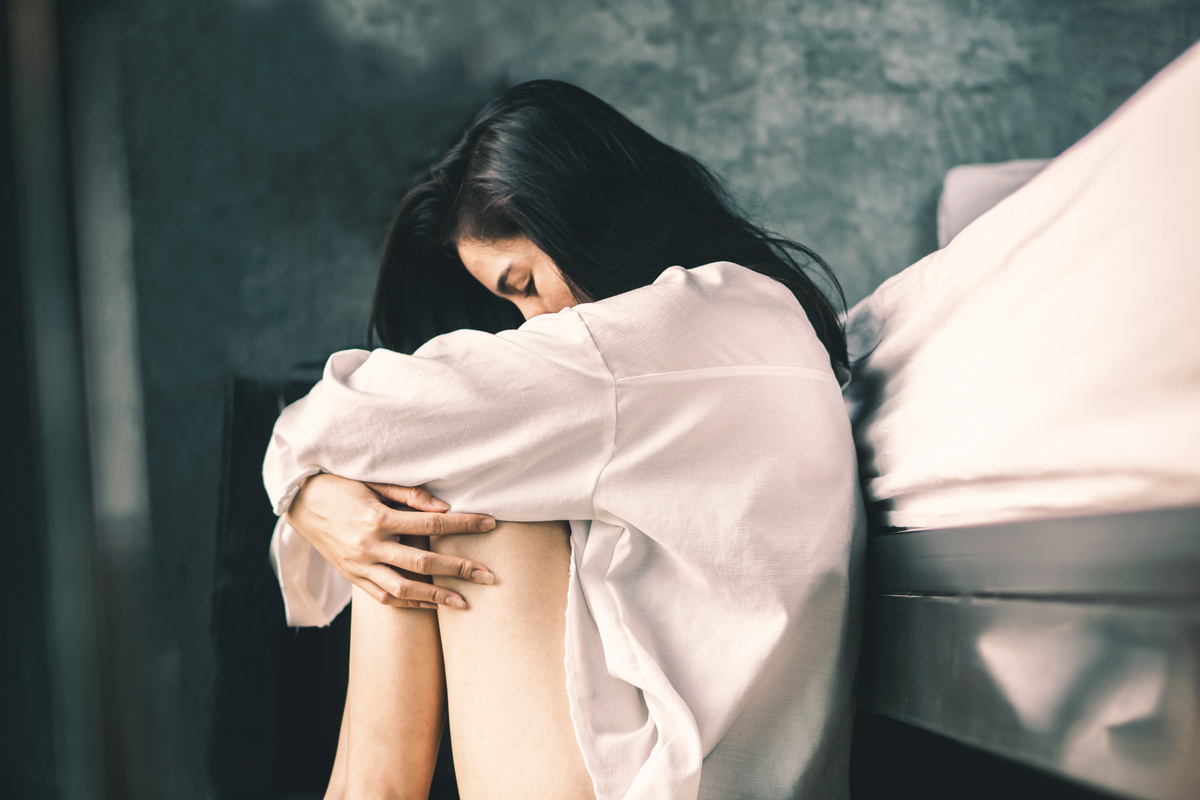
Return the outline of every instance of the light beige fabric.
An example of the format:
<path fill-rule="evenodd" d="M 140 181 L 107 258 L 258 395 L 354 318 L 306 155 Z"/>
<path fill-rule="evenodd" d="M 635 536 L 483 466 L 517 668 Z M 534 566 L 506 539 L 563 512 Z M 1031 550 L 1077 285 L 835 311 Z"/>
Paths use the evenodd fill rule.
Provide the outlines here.
<path fill-rule="evenodd" d="M 1167 68 L 1093 132 L 1050 163 L 1027 184 L 971 224 L 945 247 L 886 282 L 848 314 L 851 355 L 873 352 L 857 365 L 847 395 L 870 476 L 868 496 L 886 507 L 885 521 L 900 527 L 931 527 L 1134 510 L 1200 502 L 1200 46 L 1195 46 Z"/>
<path fill-rule="evenodd" d="M 570 519 L 572 555 L 565 665 L 577 739 L 600 798 L 846 798 L 853 673 L 857 649 L 856 562 L 863 527 L 854 450 L 842 397 L 826 353 L 793 295 L 778 282 L 734 264 L 716 263 L 688 270 L 672 266 L 650 286 L 534 319 L 498 336 L 465 330 L 435 338 L 411 357 L 386 351 L 335 353 L 313 393 L 287 409 L 277 424 L 264 467 L 265 482 L 277 512 L 285 512 L 300 481 L 321 470 L 363 480 L 426 486 L 458 511 L 484 512 L 509 521 Z M 346 582 L 281 521 L 271 546 L 291 625 L 326 624 L 349 596 Z"/>

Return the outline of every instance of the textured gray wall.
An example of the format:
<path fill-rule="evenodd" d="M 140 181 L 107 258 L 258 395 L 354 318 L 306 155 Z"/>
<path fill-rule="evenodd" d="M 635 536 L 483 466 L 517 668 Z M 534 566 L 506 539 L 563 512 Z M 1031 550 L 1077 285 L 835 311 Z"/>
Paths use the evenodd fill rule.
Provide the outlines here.
<path fill-rule="evenodd" d="M 935 247 L 934 207 L 942 173 L 956 163 L 1053 156 L 1079 138 L 1200 35 L 1200 0 L 781 1 L 595 0 L 212 0 L 201 2 L 127 0 L 124 16 L 126 110 L 158 572 L 165 588 L 159 623 L 169 632 L 156 674 L 179 695 L 179 797 L 201 797 L 211 651 L 208 640 L 224 375 L 280 376 L 293 365 L 362 342 L 378 246 L 393 205 L 413 173 L 439 151 L 475 108 L 501 86 L 538 76 L 575 82 L 614 103 L 651 132 L 712 165 L 767 225 L 814 246 L 839 273 L 851 302 Z"/>

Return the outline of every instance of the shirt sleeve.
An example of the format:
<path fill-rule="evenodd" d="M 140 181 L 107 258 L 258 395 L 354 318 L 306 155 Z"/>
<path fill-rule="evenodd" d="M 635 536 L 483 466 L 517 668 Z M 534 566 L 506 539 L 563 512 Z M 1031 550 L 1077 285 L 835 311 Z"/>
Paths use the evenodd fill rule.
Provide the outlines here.
<path fill-rule="evenodd" d="M 338 352 L 329 359 L 322 379 L 306 397 L 286 408 L 276 423 L 264 462 L 264 483 L 279 520 L 271 546 L 271 560 L 280 581 L 290 625 L 326 625 L 350 599 L 349 583 L 282 519 L 303 480 L 316 473 L 328 472 L 356 480 L 425 487 L 460 512 L 488 513 L 500 519 L 519 521 L 592 518 L 592 498 L 598 477 L 611 455 L 615 438 L 615 383 L 581 316 L 571 308 L 554 314 L 538 315 L 516 330 L 493 335 L 467 329 L 436 337 L 411 356 L 384 350 Z"/>

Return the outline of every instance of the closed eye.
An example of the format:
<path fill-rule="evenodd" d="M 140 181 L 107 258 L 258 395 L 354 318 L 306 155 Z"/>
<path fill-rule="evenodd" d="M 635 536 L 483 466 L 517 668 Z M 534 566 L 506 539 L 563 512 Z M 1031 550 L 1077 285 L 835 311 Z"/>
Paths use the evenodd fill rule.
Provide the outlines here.
<path fill-rule="evenodd" d="M 528 297 L 537 293 L 535 284 L 532 274 L 524 290 L 524 296 Z"/>

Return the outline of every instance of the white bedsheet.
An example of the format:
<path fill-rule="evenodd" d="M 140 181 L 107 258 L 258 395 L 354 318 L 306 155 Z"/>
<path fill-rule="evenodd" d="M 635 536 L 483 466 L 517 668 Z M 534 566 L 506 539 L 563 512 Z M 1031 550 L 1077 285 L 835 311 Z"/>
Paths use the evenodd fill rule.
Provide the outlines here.
<path fill-rule="evenodd" d="M 874 351 L 857 365 L 846 394 L 867 473 L 867 499 L 882 505 L 885 523 L 902 527 L 958 525 L 1200 503 L 1200 45 L 1166 68 L 1097 129 L 1052 162 L 1024 186 L 963 230 L 949 245 L 894 277 L 849 312 L 851 355 Z"/>

